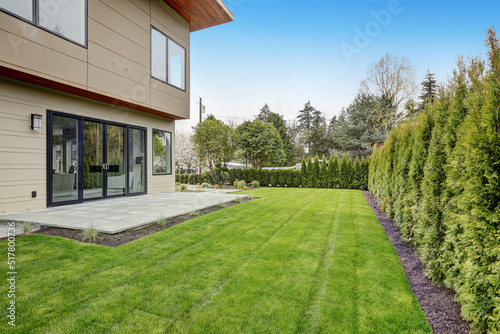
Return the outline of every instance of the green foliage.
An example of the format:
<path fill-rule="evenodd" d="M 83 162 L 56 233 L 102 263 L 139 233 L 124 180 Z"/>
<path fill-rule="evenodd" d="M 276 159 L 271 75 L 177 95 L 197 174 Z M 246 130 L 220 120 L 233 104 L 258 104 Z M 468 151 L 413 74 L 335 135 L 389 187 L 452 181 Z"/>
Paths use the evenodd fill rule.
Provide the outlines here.
<path fill-rule="evenodd" d="M 272 113 L 266 103 L 257 117 L 260 121 L 270 123 L 278 132 L 283 144 L 283 148 L 285 156 L 280 166 L 293 166 L 295 159 L 295 149 L 289 134 L 287 126 L 283 116 L 273 112 Z"/>
<path fill-rule="evenodd" d="M 313 170 L 312 174 L 311 187 L 318 188 L 322 187 L 321 186 L 320 169 L 320 162 L 317 154 L 316 153 L 313 164 Z"/>
<path fill-rule="evenodd" d="M 246 121 L 236 128 L 235 133 L 235 139 L 244 160 L 252 164 L 253 167 L 257 168 L 261 168 L 266 164 L 281 166 L 284 159 L 285 155 L 283 148 L 283 143 L 277 130 L 269 123 L 263 123 L 257 120 L 253 121 Z"/>
<path fill-rule="evenodd" d="M 91 223 L 93 224 L 89 224 L 89 226 L 82 231 L 82 238 L 83 242 L 95 242 L 95 240 L 97 237 L 99 233 L 98 231 L 95 223 Z"/>
<path fill-rule="evenodd" d="M 211 117 L 202 122 L 195 128 L 195 132 L 192 138 L 193 144 L 193 148 L 197 155 L 199 160 L 207 167 L 211 170 L 223 164 L 231 159 L 235 150 L 233 130 L 221 121 Z"/>
<path fill-rule="evenodd" d="M 307 163 L 304 164 L 300 170 L 292 169 L 232 169 L 225 172 L 223 168 L 201 174 L 178 174 L 175 178 L 182 181 L 190 177 L 194 180 L 200 180 L 210 177 L 212 180 L 212 173 L 218 175 L 222 173 L 226 181 L 216 180 L 215 184 L 229 184 L 229 180 L 234 180 L 232 184 L 236 187 L 240 180 L 244 180 L 251 176 L 253 181 L 260 186 L 301 187 L 316 188 L 339 187 L 339 169 L 338 156 L 330 157 L 330 162 L 327 163 L 325 158 L 321 164 L 318 159 L 313 162 L 311 158 L 308 159 L 310 163 L 310 173 L 307 172 Z M 369 165 L 368 161 L 359 159 L 353 164 L 351 159 L 346 159 L 345 174 L 347 178 L 347 182 L 343 183 L 344 189 L 367 189 L 368 185 L 368 173 Z M 178 191 L 187 190 L 187 184 L 180 184 L 176 187 Z M 209 183 L 201 183 L 201 187 L 211 186 Z"/>
<path fill-rule="evenodd" d="M 201 187 L 204 188 L 211 188 L 212 186 L 208 183 L 205 182 L 201 184 Z"/>
<path fill-rule="evenodd" d="M 251 182 L 251 186 L 255 188 L 259 187 L 260 185 L 258 181 L 254 180 Z"/>
<path fill-rule="evenodd" d="M 330 161 L 328 166 L 329 182 L 329 188 L 337 188 L 339 185 L 339 170 L 340 168 L 339 163 L 339 159 L 337 154 L 335 154 L 332 161 L 332 156 L 330 156 Z"/>
<path fill-rule="evenodd" d="M 305 185 L 307 182 L 308 171 L 307 167 L 307 163 L 304 157 L 302 158 L 301 167 L 301 180 L 300 184 L 301 184 Z"/>
<path fill-rule="evenodd" d="M 384 142 L 386 129 L 383 124 L 381 113 L 385 115 L 384 112 L 392 113 L 392 110 L 387 111 L 385 107 L 384 101 L 372 95 L 364 93 L 359 93 L 351 104 L 346 108 L 341 110 L 339 117 L 334 116 L 330 122 L 330 137 L 329 139 L 331 148 L 338 151 L 343 152 L 349 151 L 355 153 L 356 156 L 365 157 L 369 157 L 372 152 L 372 146 L 380 142 Z"/>
<path fill-rule="evenodd" d="M 421 103 L 419 109 L 421 111 L 425 109 L 425 104 L 428 103 L 432 104 L 437 94 L 438 86 L 437 88 L 437 83 L 435 78 L 435 74 L 431 73 L 429 69 L 426 74 L 424 79 L 421 84 L 422 88 L 422 93 L 419 97 L 421 101 Z"/>
<path fill-rule="evenodd" d="M 319 176 L 320 188 L 328 188 L 328 180 L 327 167 L 327 163 L 325 155 L 323 155 L 321 164 Z"/>
<path fill-rule="evenodd" d="M 208 183 L 212 184 L 225 185 L 229 184 L 230 176 L 228 172 L 225 169 L 221 168 L 217 168 L 206 172 L 206 177 L 209 179 Z"/>
<path fill-rule="evenodd" d="M 494 30 L 488 30 L 489 65 L 488 69 L 479 59 L 473 58 L 466 64 L 463 58 L 459 58 L 452 80 L 435 95 L 433 101 L 429 98 L 424 110 L 411 119 L 400 123 L 395 127 L 381 149 L 377 149 L 370 158 L 368 186 L 383 208 L 401 227 L 403 237 L 417 246 L 423 262 L 426 266 L 426 274 L 437 284 L 456 290 L 456 300 L 462 304 L 462 314 L 472 325 L 474 331 L 479 333 L 500 332 L 500 223 L 500 49 Z"/>
<path fill-rule="evenodd" d="M 241 190 L 242 190 L 246 187 L 246 183 L 245 180 L 241 180 L 236 183 L 236 187 Z"/>

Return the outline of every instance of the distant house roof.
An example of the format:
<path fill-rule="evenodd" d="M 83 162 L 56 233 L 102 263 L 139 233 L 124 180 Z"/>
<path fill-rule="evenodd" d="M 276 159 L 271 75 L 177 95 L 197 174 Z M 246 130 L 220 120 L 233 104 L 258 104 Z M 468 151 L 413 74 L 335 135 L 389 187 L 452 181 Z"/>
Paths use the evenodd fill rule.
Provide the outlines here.
<path fill-rule="evenodd" d="M 218 25 L 230 22 L 234 20 L 234 16 L 231 12 L 221 0 L 163 0 L 168 5 L 187 21 L 190 23 L 190 32 L 192 32 Z"/>

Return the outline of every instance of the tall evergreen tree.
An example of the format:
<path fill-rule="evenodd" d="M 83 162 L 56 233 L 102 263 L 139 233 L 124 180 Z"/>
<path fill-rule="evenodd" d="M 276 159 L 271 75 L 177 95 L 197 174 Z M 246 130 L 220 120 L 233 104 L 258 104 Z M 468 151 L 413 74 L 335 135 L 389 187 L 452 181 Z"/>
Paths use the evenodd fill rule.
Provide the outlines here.
<path fill-rule="evenodd" d="M 419 97 L 421 101 L 419 108 L 420 112 L 421 111 L 425 108 L 425 104 L 428 103 L 432 104 L 433 103 L 438 90 L 438 88 L 437 83 L 435 78 L 435 74 L 431 73 L 429 69 L 428 69 L 426 74 L 421 84 L 422 88 L 422 93 Z"/>
<path fill-rule="evenodd" d="M 321 170 L 320 163 L 318 156 L 319 155 L 316 155 L 313 162 L 313 170 L 312 187 L 318 188 L 321 187 L 321 183 L 320 170 Z"/>
<path fill-rule="evenodd" d="M 298 123 L 299 126 L 301 130 L 306 131 L 310 131 L 312 127 L 313 123 L 314 112 L 317 110 L 311 105 L 310 100 L 303 106 L 305 107 L 301 110 L 299 110 L 299 113 L 297 117 Z"/>
<path fill-rule="evenodd" d="M 304 187 L 307 183 L 308 177 L 308 174 L 307 163 L 304 157 L 302 158 L 301 167 L 301 183 Z"/>
<path fill-rule="evenodd" d="M 339 168 L 339 159 L 337 154 L 333 155 L 330 155 L 330 160 L 328 166 L 329 184 L 328 188 L 337 188 L 338 184 Z"/>
<path fill-rule="evenodd" d="M 368 157 L 372 151 L 372 146 L 384 141 L 385 137 L 385 128 L 382 126 L 377 113 L 380 108 L 380 101 L 376 97 L 363 93 L 359 93 L 351 104 L 347 108 L 343 108 L 338 118 L 335 115 L 330 122 L 329 131 L 329 137 L 330 145 L 334 150 L 344 152 L 348 151 L 357 156 Z"/>
<path fill-rule="evenodd" d="M 310 188 L 314 187 L 314 169 L 313 165 L 312 158 L 309 156 L 307 160 L 307 169 L 306 180 L 303 184 L 303 186 Z"/>
<path fill-rule="evenodd" d="M 260 109 L 260 113 L 256 116 L 256 120 L 257 119 L 263 122 L 264 122 L 268 121 L 266 120 L 269 115 L 271 112 L 271 111 L 267 103 L 265 103 L 263 107 Z"/>
<path fill-rule="evenodd" d="M 328 180 L 327 167 L 327 163 L 325 155 L 323 155 L 321 163 L 320 174 L 321 184 L 321 188 L 328 188 Z"/>
<path fill-rule="evenodd" d="M 343 154 L 340 164 L 339 173 L 339 187 L 342 189 L 347 189 L 349 186 L 350 181 L 349 183 L 350 176 L 349 174 L 350 170 L 349 170 L 347 158 L 345 154 Z"/>

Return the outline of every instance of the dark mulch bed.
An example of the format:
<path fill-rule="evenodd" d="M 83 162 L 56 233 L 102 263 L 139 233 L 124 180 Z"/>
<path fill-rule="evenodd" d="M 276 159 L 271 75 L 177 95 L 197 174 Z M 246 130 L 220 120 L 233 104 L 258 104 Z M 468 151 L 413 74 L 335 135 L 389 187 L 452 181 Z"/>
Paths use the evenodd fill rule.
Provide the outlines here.
<path fill-rule="evenodd" d="M 222 206 L 213 206 L 196 212 L 196 214 L 189 214 L 166 219 L 165 224 L 161 225 L 157 223 L 146 225 L 130 230 L 114 234 L 99 233 L 95 240 L 89 243 L 91 243 L 99 245 L 117 247 L 145 236 L 153 234 L 202 215 L 212 212 L 220 210 L 224 208 L 239 204 L 239 203 L 235 201 L 233 202 L 227 203 Z M 32 233 L 63 237 L 79 241 L 83 241 L 83 236 L 82 231 L 62 228 L 48 227 L 42 227 L 41 229 Z M 240 203 L 246 202 L 251 200 L 254 198 L 242 198 Z"/>
<path fill-rule="evenodd" d="M 416 248 L 405 243 L 398 232 L 400 229 L 394 224 L 392 220 L 385 215 L 374 198 L 369 191 L 364 191 L 365 197 L 379 220 L 392 244 L 395 248 L 408 278 L 413 291 L 418 300 L 422 310 L 434 333 L 451 333 L 455 334 L 468 333 L 470 330 L 468 324 L 460 317 L 460 306 L 454 299 L 454 292 L 448 289 L 434 286 L 431 281 L 424 274 L 425 267 L 418 258 Z"/>

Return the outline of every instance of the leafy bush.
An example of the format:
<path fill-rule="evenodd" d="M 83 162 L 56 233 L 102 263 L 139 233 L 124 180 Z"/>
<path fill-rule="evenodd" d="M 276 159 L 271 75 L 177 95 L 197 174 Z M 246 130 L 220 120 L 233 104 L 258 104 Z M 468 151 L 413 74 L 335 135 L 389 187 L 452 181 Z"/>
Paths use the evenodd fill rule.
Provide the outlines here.
<path fill-rule="evenodd" d="M 204 188 L 211 188 L 212 186 L 208 183 L 205 182 L 201 184 L 201 187 Z"/>
<path fill-rule="evenodd" d="M 244 180 L 240 180 L 236 185 L 237 188 L 241 190 L 243 190 L 246 186 L 246 182 Z"/>
<path fill-rule="evenodd" d="M 260 185 L 258 181 L 255 180 L 251 182 L 251 186 L 255 188 L 259 187 L 259 185 Z"/>
<path fill-rule="evenodd" d="M 178 187 L 178 191 L 183 192 L 187 191 L 188 187 L 188 185 L 186 184 L 180 184 Z"/>

